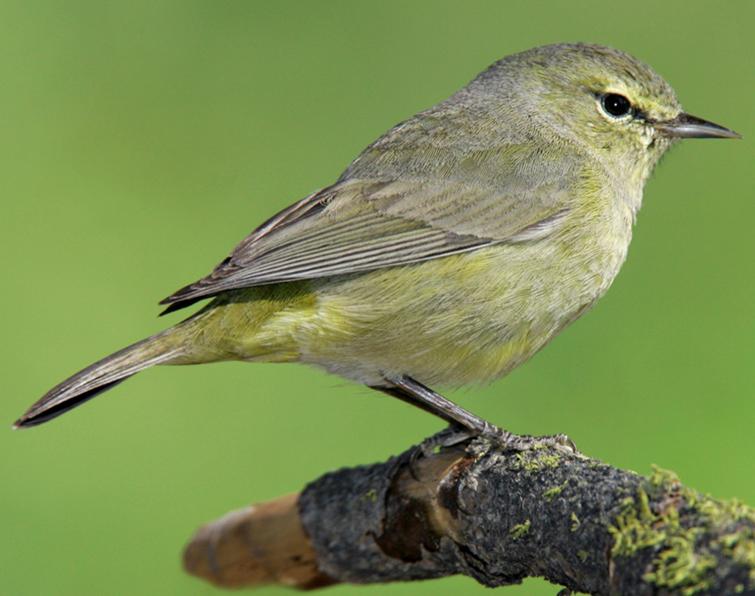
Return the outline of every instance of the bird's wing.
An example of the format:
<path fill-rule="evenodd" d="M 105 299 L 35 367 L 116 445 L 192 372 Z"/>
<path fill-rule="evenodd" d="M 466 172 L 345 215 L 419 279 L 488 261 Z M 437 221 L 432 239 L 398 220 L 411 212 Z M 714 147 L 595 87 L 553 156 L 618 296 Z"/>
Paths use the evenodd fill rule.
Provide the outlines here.
<path fill-rule="evenodd" d="M 171 311 L 224 291 L 259 285 L 348 274 L 413 263 L 473 250 L 496 243 L 533 241 L 546 236 L 559 226 L 567 210 L 568 180 L 574 178 L 571 164 L 565 163 L 560 167 L 539 168 L 535 177 L 527 170 L 535 156 L 529 155 L 514 168 L 510 154 L 504 161 L 505 177 L 459 175 L 459 163 L 449 175 L 439 176 L 349 177 L 304 199 L 279 213 L 258 228 L 206 277 L 179 290 L 162 301 Z"/>

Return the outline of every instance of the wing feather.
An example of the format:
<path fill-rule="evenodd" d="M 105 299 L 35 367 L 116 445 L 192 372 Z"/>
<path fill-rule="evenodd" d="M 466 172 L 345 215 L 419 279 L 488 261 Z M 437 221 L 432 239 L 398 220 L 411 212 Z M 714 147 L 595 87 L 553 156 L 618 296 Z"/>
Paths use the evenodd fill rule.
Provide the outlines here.
<path fill-rule="evenodd" d="M 502 185 L 468 176 L 377 178 L 343 178 L 334 185 L 311 195 L 277 214 L 253 232 L 207 276 L 164 299 L 162 303 L 171 305 L 168 311 L 183 307 L 197 300 L 230 290 L 260 285 L 356 273 L 382 268 L 409 264 L 473 250 L 496 243 L 536 241 L 553 232 L 565 218 L 568 177 L 560 170 L 534 180 L 524 172 L 509 170 Z"/>

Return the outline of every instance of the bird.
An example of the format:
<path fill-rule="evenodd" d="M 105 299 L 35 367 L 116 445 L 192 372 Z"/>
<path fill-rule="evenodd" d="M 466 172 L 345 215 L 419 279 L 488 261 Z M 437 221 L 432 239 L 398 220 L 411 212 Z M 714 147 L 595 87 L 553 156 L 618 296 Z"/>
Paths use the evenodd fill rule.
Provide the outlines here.
<path fill-rule="evenodd" d="M 297 362 L 307 364 L 398 398 L 431 413 L 472 436 L 493 433 L 500 429 L 440 394 L 434 387 L 454 388 L 495 381 L 526 361 L 594 304 L 608 289 L 626 258 L 645 183 L 662 155 L 682 138 L 740 138 L 734 131 L 684 112 L 672 87 L 648 66 L 623 51 L 593 44 L 565 43 L 533 48 L 498 60 L 452 96 L 398 124 L 363 150 L 334 183 L 309 195 L 262 223 L 206 276 L 163 299 L 169 313 L 206 300 L 204 306 L 183 321 L 92 364 L 51 389 L 14 423 L 16 428 L 31 427 L 56 418 L 145 369 L 158 365 L 188 365 L 230 360 L 250 362 Z"/>

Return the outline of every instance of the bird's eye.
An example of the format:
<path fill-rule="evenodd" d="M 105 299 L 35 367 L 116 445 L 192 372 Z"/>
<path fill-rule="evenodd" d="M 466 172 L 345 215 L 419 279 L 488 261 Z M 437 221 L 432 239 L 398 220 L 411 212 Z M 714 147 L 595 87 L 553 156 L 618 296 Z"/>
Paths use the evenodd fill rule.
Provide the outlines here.
<path fill-rule="evenodd" d="M 600 101 L 603 110 L 609 115 L 614 118 L 621 118 L 632 113 L 632 106 L 629 100 L 625 96 L 614 93 L 608 93 L 601 96 Z"/>

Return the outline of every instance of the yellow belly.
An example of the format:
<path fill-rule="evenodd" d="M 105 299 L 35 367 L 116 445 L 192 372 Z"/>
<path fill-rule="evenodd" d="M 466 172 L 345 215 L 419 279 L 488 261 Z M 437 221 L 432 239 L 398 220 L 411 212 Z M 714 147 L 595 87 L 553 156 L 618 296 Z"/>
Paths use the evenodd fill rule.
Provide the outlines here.
<path fill-rule="evenodd" d="M 309 363 L 365 384 L 379 384 L 383 375 L 406 374 L 428 385 L 455 386 L 490 381 L 505 374 L 543 347 L 555 334 L 589 308 L 609 287 L 625 258 L 631 235 L 632 213 L 620 203 L 595 193 L 570 214 L 557 233 L 537 241 L 495 245 L 468 253 L 372 272 L 251 288 L 222 295 L 181 328 L 182 345 L 192 345 L 180 362 L 193 363 L 230 359 L 254 361 Z"/>
<path fill-rule="evenodd" d="M 407 374 L 428 385 L 455 386 L 490 381 L 505 374 L 543 347 L 557 332 L 583 312 L 607 289 L 625 256 L 628 239 L 608 237 L 609 243 L 589 238 L 586 245 L 566 236 L 557 242 L 497 246 L 422 263 L 349 276 L 252 288 L 221 297 L 201 314 L 193 342 L 197 349 L 190 362 L 227 359 L 309 363 L 365 384 L 378 384 L 383 374 Z"/>

